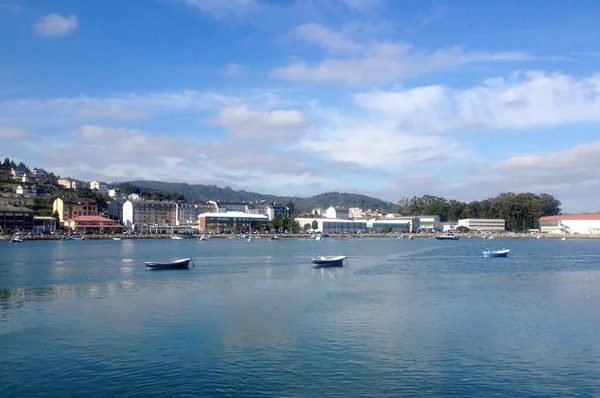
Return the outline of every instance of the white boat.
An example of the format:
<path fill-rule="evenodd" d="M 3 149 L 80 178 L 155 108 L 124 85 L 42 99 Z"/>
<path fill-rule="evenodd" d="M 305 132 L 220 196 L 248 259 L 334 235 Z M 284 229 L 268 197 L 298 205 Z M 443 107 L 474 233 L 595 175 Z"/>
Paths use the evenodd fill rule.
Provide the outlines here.
<path fill-rule="evenodd" d="M 567 239 L 567 237 L 562 237 L 561 239 L 562 241 L 566 241 Z"/>
<path fill-rule="evenodd" d="M 322 235 L 317 235 L 315 238 L 315 240 L 322 240 Z"/>
<path fill-rule="evenodd" d="M 112 239 L 112 240 L 119 241 L 122 239 L 119 237 L 115 237 L 113 238 Z"/>
<path fill-rule="evenodd" d="M 446 233 L 442 235 L 435 236 L 435 239 L 440 240 L 458 240 L 459 238 L 458 236 L 452 233 Z"/>
<path fill-rule="evenodd" d="M 340 256 L 322 256 L 310 259 L 313 265 L 313 267 L 342 267 L 344 259 L 346 259 L 346 256 L 338 255 Z"/>
<path fill-rule="evenodd" d="M 491 251 L 488 249 L 482 252 L 482 253 L 484 257 L 507 257 L 510 252 L 510 250 L 509 249 L 505 249 L 493 251 Z"/>
<path fill-rule="evenodd" d="M 200 236 L 199 240 L 202 241 L 208 240 L 207 239 L 207 237 L 203 235 L 201 236 Z"/>
<path fill-rule="evenodd" d="M 16 235 L 11 238 L 11 243 L 20 243 L 24 241 L 17 235 Z"/>
<path fill-rule="evenodd" d="M 247 236 L 246 241 L 250 242 L 254 239 L 252 237 L 248 237 Z"/>
<path fill-rule="evenodd" d="M 179 240 L 184 238 L 183 237 L 179 236 L 171 236 L 171 239 Z"/>

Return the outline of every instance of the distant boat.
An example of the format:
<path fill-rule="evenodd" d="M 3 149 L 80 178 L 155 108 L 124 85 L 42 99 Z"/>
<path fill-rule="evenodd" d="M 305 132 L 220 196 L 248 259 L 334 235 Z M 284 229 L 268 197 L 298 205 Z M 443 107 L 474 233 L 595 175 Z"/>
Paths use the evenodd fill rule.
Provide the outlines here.
<path fill-rule="evenodd" d="M 346 256 L 339 255 L 341 256 L 323 256 L 310 259 L 314 267 L 342 267 L 344 259 L 346 259 Z"/>
<path fill-rule="evenodd" d="M 119 241 L 122 239 L 119 237 L 115 237 L 113 238 L 112 239 L 112 240 Z"/>
<path fill-rule="evenodd" d="M 184 239 L 183 237 L 174 235 L 175 236 L 171 236 L 171 239 L 180 240 L 180 239 Z"/>
<path fill-rule="evenodd" d="M 440 240 L 458 240 L 459 238 L 458 236 L 452 233 L 446 233 L 442 235 L 435 236 L 435 239 Z"/>
<path fill-rule="evenodd" d="M 317 235 L 315 238 L 315 240 L 322 240 L 323 236 L 322 238 L 322 235 Z"/>
<path fill-rule="evenodd" d="M 151 261 L 145 262 L 146 269 L 150 269 L 154 270 L 161 269 L 189 269 L 189 264 L 192 258 L 181 259 L 175 260 L 171 262 L 157 262 Z M 193 265 L 193 260 L 192 263 Z"/>
<path fill-rule="evenodd" d="M 484 257 L 507 257 L 510 251 L 509 249 L 503 249 L 501 250 L 494 251 L 486 250 L 482 252 L 482 253 Z"/>
<path fill-rule="evenodd" d="M 72 240 L 83 240 L 83 237 L 73 237 Z"/>
<path fill-rule="evenodd" d="M 20 243 L 24 241 L 17 235 L 16 235 L 11 238 L 11 243 Z"/>
<path fill-rule="evenodd" d="M 567 237 L 562 237 L 561 239 L 562 241 L 566 241 L 567 239 Z"/>
<path fill-rule="evenodd" d="M 202 241 L 208 240 L 207 239 L 207 237 L 203 235 L 201 236 L 200 236 L 199 240 Z"/>
<path fill-rule="evenodd" d="M 250 242 L 254 239 L 252 237 L 248 237 L 247 236 L 246 241 Z"/>
<path fill-rule="evenodd" d="M 278 236 L 274 236 L 269 239 L 273 240 L 279 240 L 280 238 Z"/>

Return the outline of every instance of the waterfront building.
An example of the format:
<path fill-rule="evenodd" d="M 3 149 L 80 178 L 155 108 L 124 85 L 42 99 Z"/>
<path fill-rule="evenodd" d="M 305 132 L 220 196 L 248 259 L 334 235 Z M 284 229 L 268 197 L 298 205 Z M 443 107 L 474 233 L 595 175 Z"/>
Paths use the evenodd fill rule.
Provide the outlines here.
<path fill-rule="evenodd" d="M 20 232 L 30 232 L 33 230 L 34 220 L 34 211 L 27 208 L 8 205 L 0 205 L 0 234 L 10 234 Z"/>
<path fill-rule="evenodd" d="M 222 212 L 206 213 L 198 215 L 199 230 L 204 231 L 215 230 L 220 231 L 233 229 L 242 232 L 247 232 L 265 227 L 268 222 L 268 218 L 266 215 L 258 214 L 251 214 L 243 212 L 236 211 L 232 212 Z"/>
<path fill-rule="evenodd" d="M 68 220 L 64 225 L 72 231 L 80 231 L 84 233 L 89 232 L 102 234 L 110 232 L 115 233 L 123 231 L 125 227 L 119 224 L 115 221 L 111 219 L 99 216 L 79 216 Z"/>
<path fill-rule="evenodd" d="M 423 216 L 415 216 L 419 218 L 420 228 L 420 232 L 438 232 L 442 230 L 442 225 L 439 216 L 425 215 Z"/>
<path fill-rule="evenodd" d="M 180 202 L 176 202 L 176 225 L 183 225 L 194 226 L 198 225 L 198 216 L 203 213 L 216 212 L 216 208 L 213 203 Z"/>
<path fill-rule="evenodd" d="M 107 208 L 107 217 L 114 220 L 118 221 L 119 223 L 123 223 L 123 206 L 127 199 L 114 197 L 110 197 L 110 198 L 106 200 Z"/>
<path fill-rule="evenodd" d="M 69 177 L 64 177 L 66 178 L 59 178 L 57 182 L 61 186 L 66 189 L 75 190 L 79 190 L 83 188 L 83 182 Z"/>
<path fill-rule="evenodd" d="M 505 231 L 505 219 L 472 219 L 462 219 L 458 221 L 458 226 L 463 226 L 469 228 L 469 230 L 476 231 L 501 232 Z"/>
<path fill-rule="evenodd" d="M 414 233 L 419 231 L 420 227 L 420 221 L 418 217 L 412 216 L 399 216 L 391 218 L 373 218 L 367 221 L 367 230 L 375 232 L 381 232 L 385 227 L 392 228 L 392 232 L 409 233 Z"/>
<path fill-rule="evenodd" d="M 123 205 L 123 224 L 129 229 L 138 230 L 136 229 L 145 230 L 152 226 L 163 226 L 167 227 L 176 225 L 176 203 L 171 201 L 137 200 L 127 200 Z"/>
<path fill-rule="evenodd" d="M 554 234 L 600 234 L 600 214 L 569 214 L 565 215 L 544 216 L 539 219 L 541 233 Z"/>
<path fill-rule="evenodd" d="M 269 221 L 271 221 L 279 217 L 285 217 L 285 218 L 289 217 L 289 209 L 285 206 L 281 204 L 274 202 L 268 204 L 267 209 L 267 214 Z"/>
<path fill-rule="evenodd" d="M 61 225 L 67 220 L 80 216 L 98 216 L 98 206 L 95 200 L 84 198 L 76 198 L 68 197 L 62 198 L 58 197 L 53 204 L 53 213 L 57 211 Z"/>
<path fill-rule="evenodd" d="M 346 220 L 350 219 L 350 214 L 348 209 L 337 207 L 330 206 L 325 212 L 325 217 L 329 219 L 341 219 Z"/>
<path fill-rule="evenodd" d="M 209 204 L 212 204 L 218 213 L 231 212 L 237 212 L 248 213 L 249 204 L 245 202 L 223 201 L 208 201 Z"/>
<path fill-rule="evenodd" d="M 356 233 L 360 231 L 367 231 L 367 221 L 365 220 L 332 219 L 328 218 L 317 218 L 299 217 L 294 220 L 299 223 L 300 229 L 304 229 L 305 224 L 309 224 L 311 230 L 315 220 L 316 222 L 317 228 L 313 228 L 324 233 Z"/>
<path fill-rule="evenodd" d="M 98 181 L 92 181 L 90 184 L 90 189 L 98 191 L 99 193 L 106 194 L 108 191 L 108 184 Z"/>
<path fill-rule="evenodd" d="M 56 230 L 56 220 L 54 217 L 42 216 L 33 216 L 33 230 L 38 233 L 43 232 L 50 232 Z"/>

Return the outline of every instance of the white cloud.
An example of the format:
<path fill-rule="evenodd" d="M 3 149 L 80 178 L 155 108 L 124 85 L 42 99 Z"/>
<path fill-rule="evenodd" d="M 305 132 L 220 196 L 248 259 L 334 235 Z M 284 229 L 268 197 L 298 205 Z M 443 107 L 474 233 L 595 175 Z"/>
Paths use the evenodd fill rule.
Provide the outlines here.
<path fill-rule="evenodd" d="M 223 109 L 219 116 L 214 122 L 225 127 L 235 135 L 240 138 L 253 141 L 259 141 L 286 140 L 296 136 L 306 129 L 310 123 L 306 116 L 301 112 L 297 110 L 274 110 L 270 111 L 256 110 L 250 110 L 245 106 Z"/>
<path fill-rule="evenodd" d="M 533 127 L 550 126 L 568 123 L 600 121 L 600 79 L 596 76 L 580 79 L 558 73 L 548 75 L 540 72 L 527 72 L 522 74 L 518 74 L 509 79 L 490 79 L 482 85 L 462 90 L 452 90 L 444 86 L 429 86 L 400 91 L 376 91 L 357 94 L 355 98 L 358 105 L 372 113 L 393 119 L 398 125 L 423 133 L 442 133 L 452 131 L 491 130 L 519 130 Z"/>
<path fill-rule="evenodd" d="M 341 33 L 332 31 L 318 24 L 312 23 L 306 23 L 295 28 L 295 36 L 310 43 L 317 44 L 322 46 L 332 53 L 355 53 L 361 49 L 361 45 L 348 38 Z"/>
<path fill-rule="evenodd" d="M 251 13 L 256 12 L 260 7 L 259 3 L 254 0 L 171 0 L 176 3 L 182 3 L 188 6 L 198 9 L 198 10 L 209 14 L 216 18 L 223 18 L 233 16 L 242 16 Z"/>
<path fill-rule="evenodd" d="M 0 125 L 0 138 L 11 139 L 22 138 L 27 136 L 28 134 L 27 132 L 21 129 L 15 128 L 10 126 L 6 126 Z"/>
<path fill-rule="evenodd" d="M 141 110 L 130 109 L 120 104 L 109 104 L 105 107 L 101 108 L 86 106 L 82 106 L 75 111 L 77 117 L 84 119 L 112 119 L 129 120 L 144 119 L 150 117 L 150 114 Z"/>
<path fill-rule="evenodd" d="M 358 32 L 354 32 L 356 37 L 352 38 L 349 32 L 334 32 L 320 25 L 312 23 L 297 27 L 295 31 L 297 38 L 324 47 L 328 52 L 346 55 L 338 58 L 326 58 L 315 64 L 300 61 L 272 70 L 271 75 L 278 78 L 297 81 L 338 82 L 350 84 L 381 83 L 453 68 L 464 64 L 479 62 L 524 61 L 534 59 L 527 54 L 520 52 L 501 52 L 497 53 L 469 52 L 458 46 L 453 46 L 431 51 L 422 50 L 405 43 L 372 40 L 369 36 L 365 37 Z"/>
<path fill-rule="evenodd" d="M 63 36 L 73 33 L 78 26 L 79 22 L 77 16 L 73 15 L 65 17 L 55 13 L 51 13 L 38 19 L 34 26 L 34 30 L 41 36 Z"/>

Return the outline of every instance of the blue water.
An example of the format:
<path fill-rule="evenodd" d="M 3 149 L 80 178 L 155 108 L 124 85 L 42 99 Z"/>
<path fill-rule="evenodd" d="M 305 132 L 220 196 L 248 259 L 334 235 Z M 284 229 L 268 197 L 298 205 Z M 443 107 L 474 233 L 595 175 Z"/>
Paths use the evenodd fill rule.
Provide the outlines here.
<path fill-rule="evenodd" d="M 329 238 L 322 241 L 294 239 L 244 241 L 240 239 L 186 240 L 91 241 L 0 243 L 0 397 L 114 396 L 129 397 L 237 396 L 313 397 L 396 396 L 600 396 L 600 241 L 500 240 L 463 239 L 447 242 L 425 239 L 405 240 L 381 238 Z M 189 270 L 146 271 L 143 262 L 191 256 L 197 266 Z M 344 269 L 311 269 L 310 256 L 347 254 Z M 511 248 L 509 258 L 482 258 L 481 249 Z"/>

